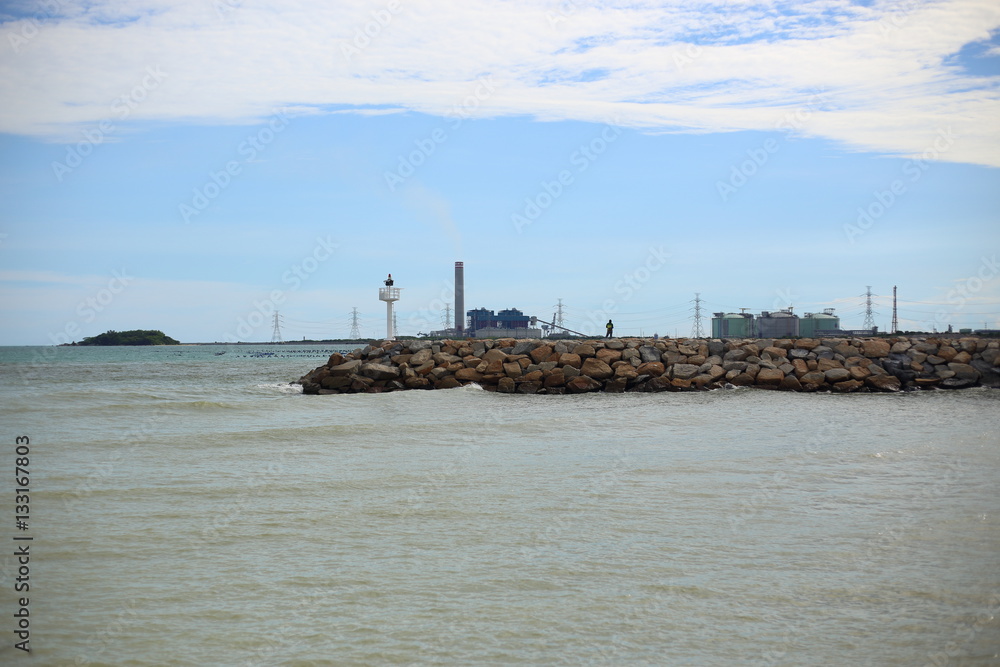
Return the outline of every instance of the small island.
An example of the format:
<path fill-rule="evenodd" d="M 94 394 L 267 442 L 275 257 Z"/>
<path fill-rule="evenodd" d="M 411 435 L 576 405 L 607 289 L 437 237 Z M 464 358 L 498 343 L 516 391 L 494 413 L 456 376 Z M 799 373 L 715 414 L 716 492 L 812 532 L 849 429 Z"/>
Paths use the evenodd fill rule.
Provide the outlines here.
<path fill-rule="evenodd" d="M 180 342 L 166 335 L 160 330 L 135 330 L 119 332 L 111 330 L 102 334 L 85 338 L 80 342 L 72 345 L 91 346 L 137 346 L 160 345 L 179 345 Z"/>

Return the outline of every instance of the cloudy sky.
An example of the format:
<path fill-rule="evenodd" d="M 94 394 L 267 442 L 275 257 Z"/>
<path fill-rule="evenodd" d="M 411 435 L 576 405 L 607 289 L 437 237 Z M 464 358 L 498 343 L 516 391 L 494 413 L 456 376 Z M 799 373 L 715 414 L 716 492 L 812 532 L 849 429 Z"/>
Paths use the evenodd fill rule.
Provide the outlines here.
<path fill-rule="evenodd" d="M 397 306 L 400 334 L 439 329 L 452 300 L 453 262 L 466 262 L 466 308 L 516 308 L 548 320 L 561 302 L 567 327 L 596 333 L 610 316 L 624 334 L 692 334 L 696 293 L 703 312 L 794 308 L 798 314 L 836 307 L 845 327 L 862 327 L 869 285 L 879 328 L 889 328 L 893 285 L 898 287 L 901 329 L 1000 326 L 1000 4 L 991 0 L 645 2 L 641 0 L 382 0 L 265 2 L 256 0 L 48 0 L 0 4 L 0 345 L 49 344 L 115 330 L 155 327 L 185 342 L 270 339 L 277 309 L 284 340 L 348 336 L 355 307 L 362 336 L 384 335 L 384 308 L 376 292 L 389 271 L 404 292 Z"/>

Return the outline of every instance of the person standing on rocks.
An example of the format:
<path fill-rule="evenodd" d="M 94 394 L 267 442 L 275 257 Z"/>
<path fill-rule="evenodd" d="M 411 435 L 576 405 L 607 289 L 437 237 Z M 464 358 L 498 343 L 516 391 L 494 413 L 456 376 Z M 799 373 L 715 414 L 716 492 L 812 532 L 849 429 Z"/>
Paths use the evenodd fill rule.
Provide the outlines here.
<path fill-rule="evenodd" d="M 614 327 L 613 323 L 611 319 L 609 319 L 606 325 L 606 338 L 611 338 L 613 334 L 613 327 Z"/>

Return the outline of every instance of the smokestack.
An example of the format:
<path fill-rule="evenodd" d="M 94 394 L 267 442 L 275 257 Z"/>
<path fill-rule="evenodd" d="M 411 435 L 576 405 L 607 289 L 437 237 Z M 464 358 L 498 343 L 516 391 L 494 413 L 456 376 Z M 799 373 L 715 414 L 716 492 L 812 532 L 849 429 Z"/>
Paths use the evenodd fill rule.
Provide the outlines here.
<path fill-rule="evenodd" d="M 458 260 L 455 264 L 455 329 L 460 334 L 464 333 L 465 325 L 464 288 L 464 263 Z"/>

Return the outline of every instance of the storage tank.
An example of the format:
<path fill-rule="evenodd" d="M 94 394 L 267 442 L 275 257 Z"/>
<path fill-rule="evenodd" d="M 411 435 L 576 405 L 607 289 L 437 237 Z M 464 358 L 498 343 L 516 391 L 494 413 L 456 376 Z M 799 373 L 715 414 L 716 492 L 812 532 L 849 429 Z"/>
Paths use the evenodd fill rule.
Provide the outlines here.
<path fill-rule="evenodd" d="M 782 338 L 799 336 L 799 317 L 789 310 L 784 310 L 775 312 L 763 311 L 756 321 L 757 327 L 757 336 L 763 338 Z"/>
<path fill-rule="evenodd" d="M 832 335 L 836 333 L 840 330 L 840 322 L 839 317 L 834 315 L 834 309 L 826 309 L 821 313 L 807 313 L 800 319 L 799 324 L 800 336 L 808 338 L 825 335 Z"/>
<path fill-rule="evenodd" d="M 723 313 L 714 313 L 712 320 L 712 338 L 749 338 L 754 337 L 754 319 L 752 314 L 746 313 Z"/>

